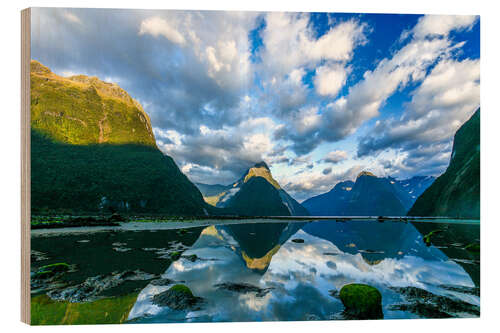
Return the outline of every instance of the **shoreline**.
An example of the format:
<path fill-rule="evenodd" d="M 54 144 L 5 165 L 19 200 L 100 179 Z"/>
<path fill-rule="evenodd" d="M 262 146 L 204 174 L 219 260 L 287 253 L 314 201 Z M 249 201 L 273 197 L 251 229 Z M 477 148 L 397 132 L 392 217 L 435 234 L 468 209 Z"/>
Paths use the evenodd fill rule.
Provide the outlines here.
<path fill-rule="evenodd" d="M 378 219 L 375 217 L 306 217 L 273 217 L 271 218 L 222 219 L 208 219 L 192 220 L 188 222 L 177 220 L 149 222 L 134 221 L 128 222 L 119 222 L 118 225 L 102 226 L 85 226 L 38 228 L 31 230 L 31 237 L 56 235 L 118 231 L 136 231 L 184 229 L 199 227 L 205 227 L 213 225 L 247 224 L 256 223 L 293 223 L 316 222 L 331 222 L 338 223 L 370 221 L 381 223 L 387 222 L 414 223 L 451 223 L 480 225 L 480 220 L 475 220 L 439 218 L 413 218 L 404 220 L 400 218 L 390 218 Z"/>

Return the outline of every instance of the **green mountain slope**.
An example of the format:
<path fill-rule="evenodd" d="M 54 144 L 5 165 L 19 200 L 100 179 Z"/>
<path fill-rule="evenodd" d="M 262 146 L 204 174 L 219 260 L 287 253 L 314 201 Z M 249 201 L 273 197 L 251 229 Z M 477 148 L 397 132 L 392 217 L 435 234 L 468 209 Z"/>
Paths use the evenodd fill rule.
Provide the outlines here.
<path fill-rule="evenodd" d="M 103 82 L 95 78 L 80 76 L 65 78 L 58 76 L 36 61 L 31 62 L 31 205 L 34 214 L 65 213 L 104 213 L 113 210 L 134 213 L 156 213 L 178 215 L 201 215 L 206 213 L 206 206 L 199 191 L 178 168 L 173 159 L 161 153 L 156 146 L 149 118 L 140 105 L 117 85 Z"/>
<path fill-rule="evenodd" d="M 480 214 L 480 109 L 478 109 L 470 119 L 462 125 L 455 135 L 451 159 L 447 169 L 417 200 L 408 213 L 411 216 L 439 216 L 460 217 L 479 218 Z"/>

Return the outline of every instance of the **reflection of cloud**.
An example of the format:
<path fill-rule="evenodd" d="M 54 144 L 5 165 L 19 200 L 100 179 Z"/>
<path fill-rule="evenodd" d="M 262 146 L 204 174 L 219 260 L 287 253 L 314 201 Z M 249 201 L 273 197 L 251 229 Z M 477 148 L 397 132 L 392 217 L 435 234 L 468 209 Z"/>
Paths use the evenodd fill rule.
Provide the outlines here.
<path fill-rule="evenodd" d="M 323 285 L 325 294 L 329 289 L 340 288 L 348 281 L 353 282 L 364 282 L 370 284 L 398 287 L 413 286 L 426 289 L 428 285 L 446 284 L 473 287 L 474 285 L 468 274 L 459 265 L 452 261 L 426 260 L 416 256 L 406 256 L 400 259 L 388 258 L 383 259 L 376 265 L 371 265 L 364 260 L 361 253 L 353 254 L 343 253 L 331 242 L 309 235 L 301 230 L 293 236 L 306 240 L 302 245 L 291 242 L 285 243 L 274 257 L 263 280 L 270 284 L 278 282 L 283 284 L 289 289 L 294 289 L 300 283 L 316 284 L 318 287 Z M 324 252 L 336 254 L 325 256 Z M 311 274 L 311 270 L 315 270 L 316 274 Z"/>
<path fill-rule="evenodd" d="M 368 264 L 359 252 L 347 253 L 341 251 L 333 242 L 308 234 L 301 229 L 288 239 L 301 238 L 305 243 L 295 243 L 290 240 L 274 248 L 265 256 L 259 259 L 269 266 L 263 275 L 250 268 L 242 257 L 243 249 L 225 230 L 208 226 L 192 247 L 183 254 L 196 254 L 200 259 L 194 262 L 182 258 L 172 264 L 161 277 L 184 282 L 192 290 L 194 295 L 205 299 L 204 307 L 199 311 L 192 311 L 185 314 L 171 311 L 167 308 L 159 308 L 151 303 L 151 297 L 169 288 L 149 285 L 140 294 L 130 314 L 129 319 L 140 317 L 147 314 L 160 321 L 187 321 L 206 320 L 223 321 L 304 320 L 311 316 L 326 319 L 341 311 L 343 307 L 339 300 L 330 296 L 329 291 L 333 289 L 339 290 L 345 284 L 356 282 L 366 283 L 377 287 L 383 295 L 384 305 L 399 297 L 390 287 L 400 287 L 413 286 L 431 291 L 437 294 L 450 294 L 439 285 L 474 287 L 473 282 L 461 266 L 452 261 L 444 260 L 438 249 L 430 256 L 426 247 L 419 242 L 413 246 L 415 250 L 401 258 L 382 258 L 376 266 Z M 270 288 L 267 294 L 259 298 L 256 292 L 238 293 L 213 286 L 225 282 L 249 284 L 261 288 Z M 473 304 L 479 303 L 479 298 L 471 295 L 455 294 L 453 295 Z M 408 243 L 417 238 L 417 233 L 405 233 Z M 322 228 L 323 232 L 331 236 L 331 229 Z"/>

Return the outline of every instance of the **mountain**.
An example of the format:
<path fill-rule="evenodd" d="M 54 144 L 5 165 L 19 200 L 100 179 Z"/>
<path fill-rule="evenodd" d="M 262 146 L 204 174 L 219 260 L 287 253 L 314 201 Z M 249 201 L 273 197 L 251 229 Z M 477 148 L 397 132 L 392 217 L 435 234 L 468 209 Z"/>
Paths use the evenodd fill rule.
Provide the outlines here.
<path fill-rule="evenodd" d="M 394 216 L 405 215 L 407 210 L 404 206 L 402 200 L 398 197 L 396 189 L 388 179 L 377 177 L 371 173 L 364 171 L 359 174 L 354 185 L 351 190 L 349 199 L 343 211 L 345 215 L 352 216 L 356 215 L 365 216 Z"/>
<path fill-rule="evenodd" d="M 455 135 L 451 158 L 448 168 L 417 200 L 407 215 L 416 216 L 441 216 L 458 217 L 479 218 L 480 214 L 480 109 L 478 109 L 470 119 L 461 126 Z"/>
<path fill-rule="evenodd" d="M 380 178 L 367 171 L 363 171 L 358 176 L 355 183 L 349 180 L 338 183 L 328 192 L 308 199 L 301 203 L 312 215 L 319 216 L 345 216 L 350 215 L 354 216 L 365 215 L 373 216 L 388 215 L 403 215 L 413 204 L 418 196 L 430 186 L 435 179 L 433 176 L 415 176 L 411 178 L 403 180 L 398 180 L 392 177 Z"/>
<path fill-rule="evenodd" d="M 227 186 L 222 192 L 216 193 L 215 188 L 211 188 L 213 196 L 205 197 L 207 202 L 220 208 L 226 208 L 235 214 L 249 216 L 304 216 L 309 215 L 306 209 L 301 205 L 286 192 L 272 176 L 270 169 L 265 162 L 260 162 L 251 167 L 240 179 L 231 185 Z"/>
<path fill-rule="evenodd" d="M 409 210 L 420 195 L 435 181 L 435 177 L 431 176 L 415 176 L 410 178 L 402 180 L 398 180 L 391 177 L 386 177 L 389 181 L 395 188 L 396 194 L 401 201 L 405 209 Z"/>
<path fill-rule="evenodd" d="M 305 200 L 302 204 L 312 215 L 319 216 L 324 216 L 345 215 L 344 210 L 350 197 L 350 192 L 355 183 L 349 180 L 347 180 L 336 184 L 333 189 L 326 193 Z"/>
<path fill-rule="evenodd" d="M 227 190 L 231 188 L 231 185 L 227 185 L 215 184 L 212 185 L 200 183 L 195 183 L 195 184 L 202 194 L 203 195 L 203 199 L 209 204 L 215 206 L 219 198 L 219 195 Z"/>
<path fill-rule="evenodd" d="M 149 118 L 138 102 L 116 84 L 104 82 L 95 77 L 82 76 L 60 77 L 37 61 L 31 60 L 31 206 L 34 214 L 68 213 L 73 214 L 121 211 L 132 213 L 158 213 L 172 215 L 203 215 L 211 208 L 204 202 L 200 192 L 179 169 L 171 157 L 162 154 L 157 147 Z"/>

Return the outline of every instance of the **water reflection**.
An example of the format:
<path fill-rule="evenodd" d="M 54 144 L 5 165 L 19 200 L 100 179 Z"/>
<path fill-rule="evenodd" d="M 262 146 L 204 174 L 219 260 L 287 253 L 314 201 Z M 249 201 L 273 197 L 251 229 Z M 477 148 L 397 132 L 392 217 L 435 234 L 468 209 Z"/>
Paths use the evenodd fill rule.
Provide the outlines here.
<path fill-rule="evenodd" d="M 184 283 L 192 290 L 193 294 L 204 299 L 204 303 L 199 311 L 177 311 L 151 303 L 151 297 L 170 288 L 171 284 L 162 286 L 150 284 L 141 291 L 128 318 L 141 322 L 218 321 L 302 320 L 321 319 L 342 319 L 343 306 L 336 294 L 344 284 L 355 282 L 367 283 L 376 287 L 383 293 L 384 318 L 410 318 L 419 317 L 414 312 L 394 310 L 392 305 L 403 302 L 405 298 L 394 288 L 412 286 L 479 306 L 479 296 L 459 291 L 459 287 L 474 288 L 474 282 L 464 268 L 446 256 L 441 249 L 426 245 L 422 240 L 422 235 L 412 223 L 389 222 L 381 223 L 374 221 L 341 223 L 333 221 L 320 221 L 308 223 L 262 223 L 206 227 L 201 233 L 198 239 L 183 257 L 173 263 L 161 277 Z M 232 284 L 244 284 L 247 288 L 234 289 L 226 288 Z M 189 255 L 196 255 L 196 260 L 190 260 Z"/>

